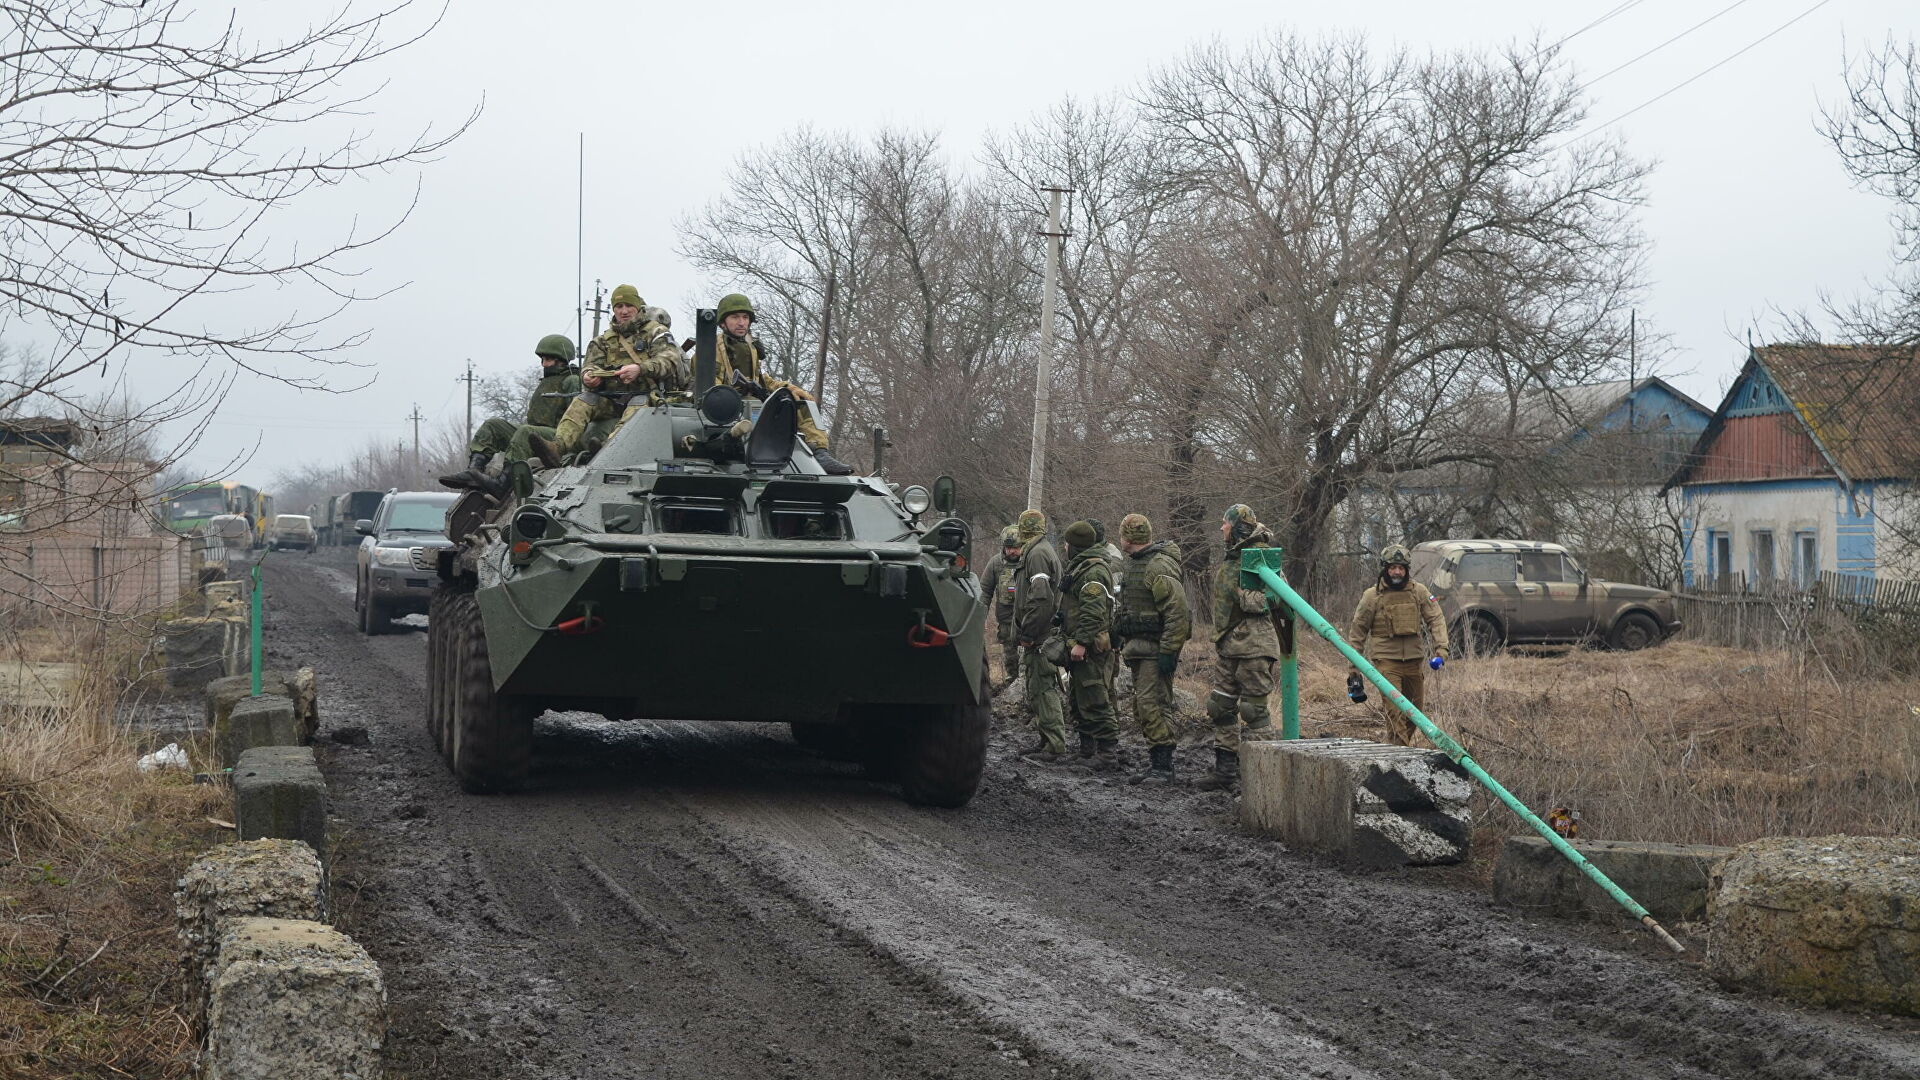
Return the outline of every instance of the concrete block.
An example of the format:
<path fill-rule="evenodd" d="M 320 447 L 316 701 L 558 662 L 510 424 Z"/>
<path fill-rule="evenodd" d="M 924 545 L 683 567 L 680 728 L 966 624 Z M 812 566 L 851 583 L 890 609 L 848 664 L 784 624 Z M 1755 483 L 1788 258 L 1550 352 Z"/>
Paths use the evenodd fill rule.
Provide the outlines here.
<path fill-rule="evenodd" d="M 291 672 L 270 669 L 262 672 L 262 688 L 264 693 L 284 696 L 293 702 L 296 720 L 305 741 L 309 741 L 318 728 L 317 699 L 317 678 L 312 668 L 304 667 Z M 216 679 L 206 684 L 205 693 L 207 724 L 210 730 L 218 730 L 235 704 L 251 694 L 251 677 L 248 672 Z"/>
<path fill-rule="evenodd" d="M 1287 846 L 1369 865 L 1435 865 L 1461 862 L 1468 854 L 1470 783 L 1464 772 L 1441 752 L 1342 738 L 1244 742 L 1240 752 L 1242 778 L 1241 821 L 1250 831 L 1282 840 Z"/>
<path fill-rule="evenodd" d="M 214 959 L 224 926 L 233 919 L 259 917 L 322 920 L 326 917 L 324 878 L 321 863 L 315 851 L 300 841 L 271 839 L 219 845 L 192 863 L 177 882 L 174 897 L 180 938 L 197 1011 L 204 1013 Z"/>
<path fill-rule="evenodd" d="M 1734 850 L 1726 847 L 1600 840 L 1573 840 L 1571 845 L 1662 922 L 1697 921 L 1705 917 L 1713 870 Z M 1537 834 L 1508 836 L 1500 855 L 1493 882 L 1493 896 L 1498 903 L 1563 917 L 1629 918 L 1618 904 Z"/>
<path fill-rule="evenodd" d="M 232 708 L 225 722 L 214 730 L 214 737 L 220 760 L 224 765 L 235 766 L 243 752 L 254 747 L 295 746 L 301 742 L 292 700 L 278 695 L 267 694 L 259 697 L 241 698 Z"/>
<path fill-rule="evenodd" d="M 232 922 L 221 936 L 212 986 L 204 1076 L 210 1080 L 381 1080 L 386 1003 L 380 970 L 363 949 L 344 934 L 319 922 L 253 917 Z"/>
<path fill-rule="evenodd" d="M 275 838 L 303 841 L 326 861 L 327 793 L 325 782 L 310 746 L 256 746 L 239 754 L 232 776 L 235 820 L 240 841 Z"/>
<path fill-rule="evenodd" d="M 157 631 L 169 686 L 181 689 L 203 688 L 211 681 L 225 676 L 234 633 L 231 621 L 223 618 L 204 617 L 170 620 L 160 624 Z"/>
<path fill-rule="evenodd" d="M 1829 836 L 1816 838 L 1767 838 L 1738 847 L 1722 865 L 1709 904 L 1708 972 L 1722 984 L 1782 994 L 1821 1006 L 1859 1008 L 1920 1016 L 1920 839 Z"/>

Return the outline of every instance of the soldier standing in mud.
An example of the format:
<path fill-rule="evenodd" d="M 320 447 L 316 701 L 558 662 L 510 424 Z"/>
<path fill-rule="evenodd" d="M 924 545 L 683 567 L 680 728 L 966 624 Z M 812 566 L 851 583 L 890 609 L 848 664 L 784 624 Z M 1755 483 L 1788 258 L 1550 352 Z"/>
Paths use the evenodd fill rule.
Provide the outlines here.
<path fill-rule="evenodd" d="M 1363 593 L 1346 638 L 1414 707 L 1424 710 L 1424 682 L 1427 669 L 1438 670 L 1444 665 L 1450 642 L 1440 606 L 1425 586 L 1410 579 L 1410 554 L 1405 546 L 1395 543 L 1382 551 L 1379 581 Z M 1413 722 L 1399 709 L 1383 699 L 1389 742 L 1410 747 L 1417 732 Z M 1421 633 L 1423 626 L 1433 645 L 1431 659 Z M 1350 680 L 1359 678 L 1358 669 L 1351 669 Z"/>
<path fill-rule="evenodd" d="M 997 639 L 1001 649 L 1003 681 L 997 690 L 1009 685 L 1019 675 L 1019 647 L 1014 625 L 1015 576 L 1021 565 L 1021 545 L 1016 527 L 1009 525 L 1001 531 L 1001 550 L 990 558 L 981 573 L 981 579 L 992 593 L 992 615 L 997 628 Z"/>
<path fill-rule="evenodd" d="M 1059 590 L 1062 573 L 1058 555 L 1046 537 L 1047 522 L 1041 511 L 1029 508 L 1019 516 L 1015 528 L 1020 545 L 1020 570 L 1015 576 L 1014 623 L 1021 654 L 1021 672 L 1025 687 L 1025 696 L 1039 740 L 1026 752 L 1029 759 L 1044 764 L 1056 763 L 1065 753 L 1065 734 L 1062 702 L 1057 666 L 1042 655 L 1041 646 L 1052 635 L 1060 603 Z"/>
<path fill-rule="evenodd" d="M 1078 756 L 1099 773 L 1117 769 L 1118 728 L 1113 705 L 1113 685 L 1116 656 L 1112 646 L 1114 603 L 1113 578 L 1106 545 L 1096 524 L 1084 520 L 1073 523 L 1061 534 L 1068 553 L 1068 566 L 1061 587 L 1061 623 L 1058 633 L 1064 638 L 1068 691 L 1067 705 L 1079 737 Z"/>
<path fill-rule="evenodd" d="M 1216 573 L 1214 585 L 1214 639 L 1216 659 L 1212 690 L 1206 708 L 1214 730 L 1215 766 L 1196 786 L 1203 790 L 1229 789 L 1239 777 L 1240 728 L 1244 724 L 1248 736 L 1263 737 L 1271 731 L 1269 704 L 1275 665 L 1280 655 L 1279 637 L 1265 590 L 1241 588 L 1239 577 L 1240 550 L 1271 547 L 1271 534 L 1246 504 L 1235 504 L 1224 512 L 1221 529 L 1225 542 L 1225 558 Z"/>
<path fill-rule="evenodd" d="M 1180 653 L 1190 636 L 1191 621 L 1180 566 L 1180 548 L 1172 541 L 1154 542 L 1151 521 L 1135 512 L 1124 517 L 1119 528 L 1125 560 L 1115 630 L 1122 643 L 1120 656 L 1131 669 L 1133 715 L 1149 748 L 1149 765 L 1134 781 L 1171 783 L 1175 778 L 1173 761 L 1177 741 L 1172 716 L 1172 687 Z"/>

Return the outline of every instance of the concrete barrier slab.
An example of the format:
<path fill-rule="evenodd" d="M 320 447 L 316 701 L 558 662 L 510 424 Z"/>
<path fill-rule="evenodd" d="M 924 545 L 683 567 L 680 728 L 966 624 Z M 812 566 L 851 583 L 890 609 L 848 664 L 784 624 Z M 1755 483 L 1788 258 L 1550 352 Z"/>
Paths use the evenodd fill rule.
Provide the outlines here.
<path fill-rule="evenodd" d="M 385 1023 L 385 995 L 379 968 L 359 945 L 337 930 L 318 922 L 254 917 L 231 922 L 220 940 L 209 1010 L 205 1077 L 217 1080 L 381 1080 L 381 1052 Z"/>
<path fill-rule="evenodd" d="M 274 838 L 303 841 L 326 861 L 327 793 L 325 782 L 310 746 L 256 746 L 239 753 L 232 777 L 235 820 L 238 836 L 241 841 Z"/>
<path fill-rule="evenodd" d="M 1472 788 L 1464 772 L 1441 752 L 1342 738 L 1245 742 L 1240 750 L 1243 791 L 1240 808 L 1242 824 L 1255 833 L 1274 837 L 1295 848 L 1371 865 L 1435 865 L 1461 862 L 1468 854 L 1469 825 L 1466 804 Z"/>
<path fill-rule="evenodd" d="M 1696 921 L 1705 917 L 1713 870 L 1734 850 L 1726 847 L 1601 840 L 1575 840 L 1570 842 L 1579 852 L 1662 922 Z M 1630 918 L 1618 904 L 1538 835 L 1510 835 L 1504 843 L 1495 872 L 1492 892 L 1497 903 L 1562 917 Z"/>
<path fill-rule="evenodd" d="M 1778 993 L 1818 1005 L 1868 1009 L 1920 1016 L 1920 838 L 1830 836 L 1814 838 L 1767 838 L 1738 847 L 1722 865 L 1709 904 L 1708 972 L 1724 985 Z"/>
<path fill-rule="evenodd" d="M 290 699 L 277 695 L 267 694 L 257 697 L 243 698 L 234 705 L 224 723 L 214 729 L 215 741 L 222 763 L 230 767 L 236 765 L 241 754 L 250 748 L 270 746 L 297 746 L 301 741 L 301 733 L 295 720 L 294 705 Z"/>
<path fill-rule="evenodd" d="M 317 854 L 304 843 L 276 838 L 216 846 L 191 864 L 177 883 L 174 897 L 180 938 L 197 1008 L 203 1016 L 219 939 L 227 923 L 238 918 L 265 917 L 324 920 L 326 913 L 323 870 Z"/>
<path fill-rule="evenodd" d="M 312 668 L 304 667 L 291 672 L 270 669 L 262 672 L 262 693 L 285 696 L 294 703 L 295 717 L 307 742 L 318 729 L 317 706 L 317 680 Z M 251 695 L 251 674 L 238 674 L 211 680 L 205 687 L 206 716 L 208 728 L 215 731 L 224 723 L 234 705 Z"/>

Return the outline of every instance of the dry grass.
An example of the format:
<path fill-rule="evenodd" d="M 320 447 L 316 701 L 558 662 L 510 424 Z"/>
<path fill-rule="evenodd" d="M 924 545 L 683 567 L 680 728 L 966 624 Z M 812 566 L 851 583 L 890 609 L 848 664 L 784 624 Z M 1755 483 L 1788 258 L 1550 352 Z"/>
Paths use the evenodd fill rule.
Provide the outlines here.
<path fill-rule="evenodd" d="M 135 766 L 139 748 L 131 734 L 111 721 L 111 686 L 90 687 L 80 703 L 69 709 L 0 712 L 0 1078 L 189 1076 L 193 1040 L 181 1010 L 182 994 L 171 902 L 172 883 L 190 859 L 223 835 L 203 819 L 220 811 L 224 793 L 218 785 L 195 785 L 188 773 L 141 774 Z"/>

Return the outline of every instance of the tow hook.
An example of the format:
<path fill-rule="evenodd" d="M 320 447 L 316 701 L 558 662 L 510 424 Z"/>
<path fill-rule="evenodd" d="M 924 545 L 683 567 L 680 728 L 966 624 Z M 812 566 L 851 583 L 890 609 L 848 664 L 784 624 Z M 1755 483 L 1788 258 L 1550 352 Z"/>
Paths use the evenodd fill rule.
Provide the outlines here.
<path fill-rule="evenodd" d="M 594 604 L 590 602 L 583 605 L 583 615 L 559 622 L 553 628 L 562 635 L 581 636 L 597 632 L 605 627 L 605 620 L 593 614 Z"/>
<path fill-rule="evenodd" d="M 948 645 L 951 636 L 947 630 L 929 626 L 925 610 L 919 612 L 920 617 L 917 625 L 910 627 L 907 636 L 910 646 L 914 648 L 934 648 Z"/>

